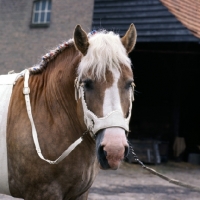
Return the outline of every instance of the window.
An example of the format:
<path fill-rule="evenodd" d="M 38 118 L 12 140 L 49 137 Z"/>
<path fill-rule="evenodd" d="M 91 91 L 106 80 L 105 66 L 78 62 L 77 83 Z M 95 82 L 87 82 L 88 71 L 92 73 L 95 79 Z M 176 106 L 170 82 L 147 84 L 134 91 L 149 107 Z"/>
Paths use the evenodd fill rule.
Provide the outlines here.
<path fill-rule="evenodd" d="M 34 26 L 43 26 L 47 25 L 48 26 L 50 22 L 51 8 L 51 0 L 40 0 L 38 1 L 34 1 L 33 7 L 32 24 Z"/>

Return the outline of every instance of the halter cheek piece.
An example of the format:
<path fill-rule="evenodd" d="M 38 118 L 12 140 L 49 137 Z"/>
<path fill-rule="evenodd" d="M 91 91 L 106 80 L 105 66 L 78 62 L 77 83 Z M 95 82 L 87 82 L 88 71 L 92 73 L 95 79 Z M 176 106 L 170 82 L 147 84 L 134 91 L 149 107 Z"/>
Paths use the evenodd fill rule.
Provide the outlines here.
<path fill-rule="evenodd" d="M 95 138 L 96 134 L 99 130 L 111 127 L 119 127 L 123 129 L 128 132 L 129 132 L 129 124 L 131 116 L 132 106 L 132 101 L 134 101 L 134 90 L 135 84 L 133 83 L 131 84 L 130 95 L 129 99 L 130 99 L 129 113 L 127 118 L 124 118 L 123 113 L 119 110 L 114 110 L 109 113 L 104 117 L 99 118 L 91 111 L 88 108 L 84 98 L 84 92 L 83 85 L 79 83 L 78 76 L 75 80 L 74 84 L 75 90 L 75 98 L 77 101 L 80 97 L 81 99 L 83 109 L 84 117 L 84 121 L 88 130 L 93 138 Z"/>
<path fill-rule="evenodd" d="M 84 120 L 88 130 L 93 138 L 94 138 L 97 131 L 110 127 L 120 127 L 127 131 L 129 131 L 129 123 L 131 115 L 132 106 L 132 102 L 134 99 L 134 83 L 132 83 L 130 93 L 130 101 L 129 114 L 127 118 L 124 118 L 122 113 L 120 112 L 122 111 L 115 110 L 106 115 L 105 117 L 99 118 L 95 115 L 92 111 L 88 110 L 87 105 L 84 99 L 84 91 L 82 85 L 80 85 L 78 80 L 76 77 L 75 82 L 75 97 L 77 101 L 80 97 L 82 101 L 83 110 L 84 114 Z M 32 114 L 30 99 L 29 94 L 30 94 L 30 90 L 28 82 L 29 82 L 29 70 L 27 69 L 20 73 L 20 76 L 24 76 L 24 84 L 23 93 L 25 97 L 25 100 L 28 117 L 30 121 L 32 133 L 33 141 L 35 145 L 35 147 L 39 157 L 50 164 L 57 164 L 63 160 L 66 157 L 82 142 L 83 138 L 83 136 L 78 139 L 67 148 L 56 160 L 52 161 L 44 158 L 42 154 L 38 139 L 37 132 L 34 122 Z"/>

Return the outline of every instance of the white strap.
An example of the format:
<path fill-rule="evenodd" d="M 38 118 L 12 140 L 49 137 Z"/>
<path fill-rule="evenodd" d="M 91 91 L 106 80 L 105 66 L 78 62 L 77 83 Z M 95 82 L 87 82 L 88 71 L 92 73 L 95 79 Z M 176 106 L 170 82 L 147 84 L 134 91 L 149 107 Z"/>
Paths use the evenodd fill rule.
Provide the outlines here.
<path fill-rule="evenodd" d="M 74 94 L 79 94 L 78 98 L 82 97 L 81 98 L 82 105 L 83 109 L 84 117 L 84 121 L 86 125 L 88 130 L 90 130 L 90 135 L 94 138 L 95 135 L 99 130 L 104 129 L 110 127 L 120 127 L 128 132 L 129 132 L 129 124 L 131 116 L 132 106 L 132 102 L 134 99 L 134 83 L 131 87 L 130 90 L 130 94 L 129 98 L 130 104 L 129 109 L 129 113 L 127 118 L 124 118 L 124 116 L 122 112 L 118 110 L 114 110 L 108 113 L 106 116 L 102 117 L 97 117 L 93 112 L 88 109 L 87 104 L 84 97 L 84 91 L 83 86 L 82 86 L 75 82 L 77 90 L 76 88 L 76 91 L 78 91 Z"/>
<path fill-rule="evenodd" d="M 61 161 L 73 151 L 75 147 L 81 143 L 83 139 L 82 137 L 81 137 L 74 142 L 74 143 L 69 146 L 67 150 L 65 150 L 59 158 L 54 161 L 49 160 L 44 158 L 41 152 L 40 146 L 39 143 L 36 128 L 33 119 L 31 110 L 30 97 L 29 98 L 30 89 L 28 85 L 29 75 L 29 71 L 30 70 L 26 69 L 25 74 L 24 84 L 23 93 L 25 95 L 25 99 L 28 116 L 31 124 L 32 130 L 32 134 L 34 142 L 36 149 L 37 152 L 40 158 L 51 164 L 57 164 Z"/>

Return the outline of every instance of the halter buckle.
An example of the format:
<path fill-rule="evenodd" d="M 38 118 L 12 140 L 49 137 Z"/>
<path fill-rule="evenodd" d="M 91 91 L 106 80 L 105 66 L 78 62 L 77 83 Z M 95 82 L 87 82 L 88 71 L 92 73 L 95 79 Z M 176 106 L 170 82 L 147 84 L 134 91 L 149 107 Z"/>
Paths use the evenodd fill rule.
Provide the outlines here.
<path fill-rule="evenodd" d="M 28 87 L 24 87 L 23 90 L 23 94 L 26 95 L 30 94 L 30 88 Z"/>
<path fill-rule="evenodd" d="M 81 84 L 79 84 L 79 81 L 77 76 L 74 82 L 75 94 L 75 99 L 76 101 L 81 98 L 81 94 L 80 90 Z"/>
<path fill-rule="evenodd" d="M 131 85 L 132 93 L 132 101 L 134 101 L 134 89 L 136 86 L 134 82 L 133 81 Z"/>

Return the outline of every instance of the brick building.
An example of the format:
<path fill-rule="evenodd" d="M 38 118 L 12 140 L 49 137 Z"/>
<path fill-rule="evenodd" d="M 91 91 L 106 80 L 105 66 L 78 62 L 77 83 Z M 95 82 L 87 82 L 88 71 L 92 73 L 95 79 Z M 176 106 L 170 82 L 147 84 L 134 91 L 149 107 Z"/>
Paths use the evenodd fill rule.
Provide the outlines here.
<path fill-rule="evenodd" d="M 0 58 L 0 74 L 6 73 L 11 70 L 18 72 L 35 64 L 37 64 L 41 57 L 43 55 L 56 46 L 65 40 L 72 39 L 74 27 L 79 23 L 88 33 L 91 29 L 93 9 L 93 0 L 87 0 L 83 1 L 75 0 L 36 0 L 38 1 L 30 0 L 0 0 L 0 51 L 1 49 Z"/>

